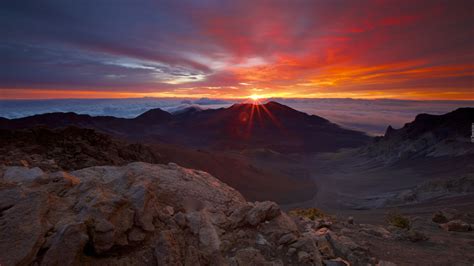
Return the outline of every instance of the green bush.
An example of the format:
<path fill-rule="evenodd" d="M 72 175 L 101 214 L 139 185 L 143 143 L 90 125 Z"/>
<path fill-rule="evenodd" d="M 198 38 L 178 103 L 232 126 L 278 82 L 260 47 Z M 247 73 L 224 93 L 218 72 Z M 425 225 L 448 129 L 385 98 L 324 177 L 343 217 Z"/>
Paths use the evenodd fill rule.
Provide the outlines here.
<path fill-rule="evenodd" d="M 393 226 L 404 229 L 410 229 L 410 220 L 406 217 L 401 214 L 397 211 L 392 211 L 388 213 L 386 217 L 387 223 Z"/>

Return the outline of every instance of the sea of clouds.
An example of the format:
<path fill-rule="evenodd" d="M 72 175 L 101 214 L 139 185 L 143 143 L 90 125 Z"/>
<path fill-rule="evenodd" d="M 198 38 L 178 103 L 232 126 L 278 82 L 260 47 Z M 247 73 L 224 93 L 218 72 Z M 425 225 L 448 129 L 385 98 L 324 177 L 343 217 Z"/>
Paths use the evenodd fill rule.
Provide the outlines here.
<path fill-rule="evenodd" d="M 474 107 L 474 101 L 430 101 L 382 100 L 334 99 L 271 99 L 301 111 L 323 117 L 344 127 L 363 131 L 373 135 L 383 134 L 388 125 L 398 128 L 411 121 L 420 113 L 441 114 L 446 113 L 461 107 Z M 200 99 L 178 99 L 140 98 L 138 99 L 66 99 L 44 100 L 0 100 L 0 117 L 10 118 L 18 118 L 38 114 L 54 112 L 74 112 L 80 114 L 87 114 L 95 116 L 111 116 L 129 118 L 133 118 L 150 109 L 160 108 L 169 112 L 177 112 L 185 108 L 194 107 L 203 109 L 227 107 L 240 100 L 225 100 L 204 98 Z"/>

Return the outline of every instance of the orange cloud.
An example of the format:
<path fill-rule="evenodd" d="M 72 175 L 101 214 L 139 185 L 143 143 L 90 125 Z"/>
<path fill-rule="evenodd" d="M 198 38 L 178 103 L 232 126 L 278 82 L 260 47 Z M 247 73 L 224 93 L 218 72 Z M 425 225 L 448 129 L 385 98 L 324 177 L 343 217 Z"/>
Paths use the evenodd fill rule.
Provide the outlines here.
<path fill-rule="evenodd" d="M 13 41 L 0 47 L 5 58 L 0 76 L 0 98 L 104 98 L 153 96 L 158 97 L 205 97 L 236 98 L 256 94 L 266 97 L 331 97 L 433 99 L 472 99 L 474 65 L 472 1 L 465 0 L 444 2 L 423 0 L 409 1 L 349 1 L 342 5 L 336 1 L 275 1 L 265 5 L 243 0 L 225 3 L 195 1 L 186 5 L 171 1 L 168 5 L 153 4 L 145 10 L 138 6 L 118 9 L 120 15 L 106 20 L 100 17 L 89 17 L 88 6 L 79 6 L 80 11 L 66 9 L 62 10 L 73 18 L 76 12 L 85 15 L 75 20 L 68 20 L 61 23 L 51 19 L 48 13 L 35 13 L 35 24 L 24 18 L 14 7 L 4 24 L 9 25 L 14 33 L 17 24 L 21 24 L 22 31 L 6 36 Z M 52 29 L 39 36 L 37 32 L 38 27 Z M 114 15 L 114 5 L 106 9 Z M 94 14 L 101 14 L 99 6 Z"/>

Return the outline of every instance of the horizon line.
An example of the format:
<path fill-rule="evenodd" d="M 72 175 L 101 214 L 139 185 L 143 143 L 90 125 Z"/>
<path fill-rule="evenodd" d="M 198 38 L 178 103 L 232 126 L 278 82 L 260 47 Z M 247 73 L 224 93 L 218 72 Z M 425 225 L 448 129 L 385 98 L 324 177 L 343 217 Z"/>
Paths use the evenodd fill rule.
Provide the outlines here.
<path fill-rule="evenodd" d="M 65 98 L 61 97 L 55 98 L 1 98 L 0 96 L 0 101 L 43 101 L 66 100 L 121 100 L 142 99 L 179 100 L 183 99 L 184 100 L 188 99 L 193 100 L 207 99 L 214 100 L 241 101 L 247 100 L 251 99 L 248 96 L 244 97 L 202 97 L 182 96 L 142 96 L 140 97 L 92 97 L 88 98 L 84 97 L 77 97 Z M 395 98 L 385 97 L 375 98 L 353 97 L 262 97 L 261 100 L 264 101 L 275 99 L 290 100 L 343 100 L 341 99 L 350 100 L 377 101 L 383 100 L 406 101 L 411 101 L 415 102 L 420 101 L 435 101 L 439 102 L 443 101 L 462 102 L 469 102 L 474 101 L 474 98 L 463 99 L 437 98 L 416 99 L 414 98 Z"/>

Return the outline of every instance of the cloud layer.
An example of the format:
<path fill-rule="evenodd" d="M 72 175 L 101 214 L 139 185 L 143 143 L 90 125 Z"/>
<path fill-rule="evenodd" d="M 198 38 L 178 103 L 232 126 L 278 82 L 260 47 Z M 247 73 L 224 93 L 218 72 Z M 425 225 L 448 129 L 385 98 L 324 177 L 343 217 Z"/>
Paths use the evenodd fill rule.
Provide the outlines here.
<path fill-rule="evenodd" d="M 350 1 L 246 1 L 144 1 L 107 0 L 75 1 L 48 0 L 44 1 L 5 1 L 0 4 L 0 59 L 0 98 L 35 98 L 167 96 L 224 97 L 241 97 L 253 94 L 281 97 L 354 97 L 375 98 L 379 97 L 429 99 L 474 99 L 473 86 L 474 54 L 474 20 L 472 13 L 474 2 L 468 0 L 450 1 L 396 1 L 384 0 Z"/>
<path fill-rule="evenodd" d="M 474 101 L 417 101 L 395 100 L 366 100 L 344 99 L 273 99 L 274 100 L 306 113 L 321 116 L 344 127 L 363 131 L 373 135 L 382 135 L 389 124 L 397 128 L 411 121 L 420 113 L 441 114 L 449 112 L 461 107 L 474 107 Z M 189 99 L 172 99 L 142 98 L 140 99 L 78 99 L 46 100 L 0 100 L 0 117 L 17 118 L 51 112 L 72 112 L 97 116 L 111 116 L 129 118 L 135 117 L 153 108 L 160 108 L 169 112 L 178 112 L 183 109 L 192 107 L 200 109 L 212 109 L 231 106 L 237 100 L 223 100 L 204 98 L 195 100 Z"/>

